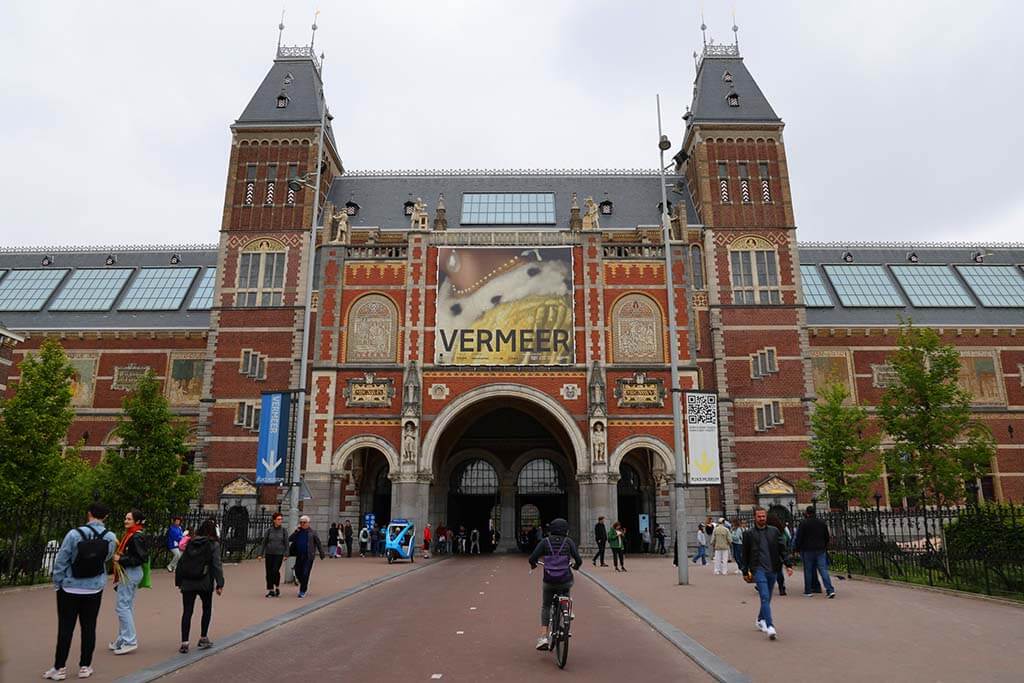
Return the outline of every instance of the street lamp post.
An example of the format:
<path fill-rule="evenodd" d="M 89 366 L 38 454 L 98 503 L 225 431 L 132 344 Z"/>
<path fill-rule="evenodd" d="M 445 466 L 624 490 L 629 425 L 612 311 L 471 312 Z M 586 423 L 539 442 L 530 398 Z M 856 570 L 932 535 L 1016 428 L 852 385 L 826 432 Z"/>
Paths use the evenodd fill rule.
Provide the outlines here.
<path fill-rule="evenodd" d="M 685 503 L 686 478 L 682 442 L 682 417 L 680 399 L 681 388 L 679 366 L 678 339 L 673 271 L 671 253 L 671 231 L 666 190 L 665 167 L 665 152 L 672 147 L 667 136 L 662 133 L 662 127 L 660 107 L 660 95 L 656 96 L 657 106 L 660 160 L 659 164 L 661 195 L 661 212 L 667 300 L 671 373 L 671 385 L 669 393 L 673 414 L 675 473 L 675 526 L 678 585 L 688 585 L 688 561 L 685 542 L 687 525 Z"/>

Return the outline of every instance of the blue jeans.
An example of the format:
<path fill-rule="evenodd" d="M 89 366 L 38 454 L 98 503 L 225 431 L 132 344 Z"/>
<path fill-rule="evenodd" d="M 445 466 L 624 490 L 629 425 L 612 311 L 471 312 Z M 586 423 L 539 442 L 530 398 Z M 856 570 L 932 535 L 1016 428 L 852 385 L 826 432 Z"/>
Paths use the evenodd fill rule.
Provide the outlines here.
<path fill-rule="evenodd" d="M 695 555 L 692 560 L 695 564 L 699 558 L 702 562 L 702 566 L 707 564 L 706 549 L 706 545 L 698 545 L 697 551 Z"/>
<path fill-rule="evenodd" d="M 745 573 L 745 569 L 743 565 L 742 543 L 731 543 L 733 558 L 740 572 Z"/>
<path fill-rule="evenodd" d="M 825 551 L 801 551 L 801 558 L 804 574 L 804 593 L 812 593 L 814 588 L 815 571 L 821 576 L 821 581 L 825 588 L 827 594 L 832 594 L 834 590 L 828 569 L 827 554 Z"/>
<path fill-rule="evenodd" d="M 138 586 L 142 579 L 143 571 L 141 567 L 124 568 L 124 577 L 117 587 L 115 611 L 118 617 L 119 627 L 115 645 L 137 645 L 137 636 L 134 621 L 134 603 Z"/>
<path fill-rule="evenodd" d="M 760 598 L 760 609 L 758 615 L 758 620 L 763 620 L 767 626 L 773 626 L 770 604 L 772 594 L 777 577 L 777 572 L 768 572 L 761 568 L 759 568 L 754 572 L 755 582 Z"/>

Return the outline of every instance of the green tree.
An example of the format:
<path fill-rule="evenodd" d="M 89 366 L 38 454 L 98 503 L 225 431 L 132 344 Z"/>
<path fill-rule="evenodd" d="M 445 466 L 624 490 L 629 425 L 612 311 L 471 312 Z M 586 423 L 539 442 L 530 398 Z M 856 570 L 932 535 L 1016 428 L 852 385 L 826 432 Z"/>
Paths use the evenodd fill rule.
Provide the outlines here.
<path fill-rule="evenodd" d="M 184 509 L 197 494 L 199 486 L 199 475 L 192 471 L 184 472 L 184 457 L 187 452 L 187 425 L 172 414 L 159 381 L 148 371 L 139 381 L 135 389 L 123 401 L 124 413 L 113 433 L 121 442 L 107 450 L 97 472 L 103 499 L 119 512 L 135 507 L 142 509 L 150 519 L 156 520 Z"/>
<path fill-rule="evenodd" d="M 802 453 L 812 471 L 814 480 L 824 485 L 831 503 L 848 508 L 851 499 L 862 503 L 870 497 L 873 485 L 878 481 L 881 471 L 881 461 L 870 456 L 877 453 L 879 438 L 875 436 L 863 436 L 868 420 L 868 411 L 858 406 L 845 404 L 851 395 L 842 383 L 831 383 L 821 390 L 811 418 L 813 437 L 808 448 Z M 799 482 L 802 488 L 812 489 L 815 485 L 812 481 Z"/>
<path fill-rule="evenodd" d="M 971 396 L 959 387 L 960 357 L 956 348 L 942 342 L 937 332 L 929 328 L 917 328 L 907 321 L 899 333 L 897 350 L 889 359 L 894 371 L 894 379 L 884 393 L 877 409 L 885 430 L 894 443 L 884 460 L 891 476 L 890 491 L 894 498 L 916 498 L 927 504 L 947 504 L 960 502 L 964 496 L 964 482 L 987 471 L 995 451 L 994 439 L 988 427 L 971 416 Z"/>
<path fill-rule="evenodd" d="M 91 484 L 91 470 L 81 458 L 77 446 L 64 447 L 67 433 L 74 419 L 71 383 L 74 372 L 63 349 L 57 341 L 47 338 L 36 353 L 27 356 L 19 366 L 20 378 L 11 397 L 0 403 L 0 500 L 7 504 L 33 504 L 45 496 L 61 505 L 79 505 L 87 499 Z"/>

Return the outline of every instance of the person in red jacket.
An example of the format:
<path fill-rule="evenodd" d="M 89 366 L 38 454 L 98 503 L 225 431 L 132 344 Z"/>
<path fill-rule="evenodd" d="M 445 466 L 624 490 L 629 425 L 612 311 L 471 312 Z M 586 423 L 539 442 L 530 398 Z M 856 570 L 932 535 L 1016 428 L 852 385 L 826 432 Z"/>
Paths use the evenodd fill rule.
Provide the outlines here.
<path fill-rule="evenodd" d="M 431 534 L 431 526 L 429 522 L 425 524 L 423 532 L 423 559 L 430 559 L 430 549 L 432 537 Z"/>

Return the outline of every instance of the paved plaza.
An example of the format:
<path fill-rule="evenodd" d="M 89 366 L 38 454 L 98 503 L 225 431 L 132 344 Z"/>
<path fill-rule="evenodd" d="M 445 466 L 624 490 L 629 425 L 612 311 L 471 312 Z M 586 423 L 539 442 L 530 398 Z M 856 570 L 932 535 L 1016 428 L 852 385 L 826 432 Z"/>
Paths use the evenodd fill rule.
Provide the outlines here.
<path fill-rule="evenodd" d="M 530 576 L 523 555 L 493 555 L 390 565 L 379 559 L 342 559 L 317 562 L 309 598 L 300 602 L 290 587 L 276 600 L 262 598 L 262 564 L 256 560 L 226 567 L 226 594 L 216 600 L 211 638 L 220 645 L 238 644 L 200 659 L 195 649 L 187 656 L 176 655 L 180 601 L 168 574 L 156 573 L 154 590 L 141 592 L 136 613 L 141 645 L 136 653 L 116 658 L 103 647 L 115 628 L 112 593 L 108 587 L 100 617 L 94 681 L 110 681 L 134 674 L 133 681 L 169 671 L 167 663 L 193 662 L 164 678 L 175 681 L 252 681 L 306 674 L 336 680 L 412 681 L 421 680 L 468 681 L 556 680 L 566 676 L 589 681 L 624 681 L 641 674 L 654 680 L 707 681 L 713 678 L 647 622 L 652 620 L 674 627 L 751 681 L 777 680 L 783 671 L 786 681 L 868 681 L 882 671 L 899 681 L 1019 681 L 1024 671 L 1024 608 L 1015 605 L 859 580 L 836 581 L 837 599 L 803 598 L 800 572 L 788 580 L 789 596 L 773 598 L 773 612 L 780 636 L 773 644 L 752 628 L 758 597 L 737 575 L 713 576 L 710 566 L 690 566 L 691 586 L 675 586 L 675 567 L 665 558 L 628 558 L 628 574 L 586 564 L 584 571 L 598 581 L 578 576 L 574 594 L 577 616 L 567 672 L 559 672 L 551 655 L 534 652 L 540 582 L 539 572 Z M 52 659 L 56 618 L 52 591 L 46 587 L 0 591 L 0 637 L 5 658 L 0 681 L 36 681 Z M 289 620 L 282 616 L 370 581 L 393 578 Z M 77 636 L 69 663 L 77 663 Z M 621 598 L 649 619 L 644 622 Z M 253 628 L 278 619 L 273 628 Z"/>

